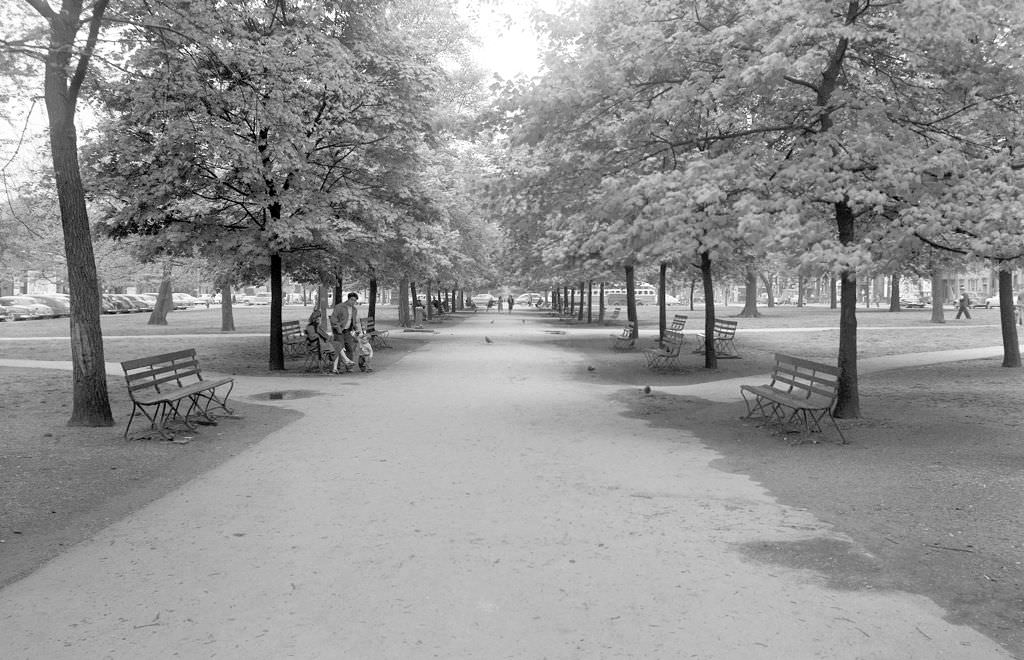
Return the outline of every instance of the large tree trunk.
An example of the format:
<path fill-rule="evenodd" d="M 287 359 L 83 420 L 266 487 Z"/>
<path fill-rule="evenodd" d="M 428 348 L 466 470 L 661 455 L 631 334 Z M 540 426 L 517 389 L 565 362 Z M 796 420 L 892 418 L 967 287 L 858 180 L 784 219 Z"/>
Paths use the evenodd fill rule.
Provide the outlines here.
<path fill-rule="evenodd" d="M 667 327 L 667 323 L 666 319 L 667 315 L 666 295 L 667 277 L 667 271 L 668 265 L 661 262 L 659 270 L 659 281 L 657 297 L 657 303 L 659 307 L 659 344 L 664 340 Z"/>
<path fill-rule="evenodd" d="M 705 369 L 717 369 L 717 356 L 714 346 L 714 339 L 715 309 L 711 258 L 707 251 L 703 251 L 700 256 L 701 260 L 700 266 L 705 302 L 704 344 L 705 348 Z M 748 286 L 750 272 L 754 272 L 752 268 L 748 272 Z M 753 279 L 756 285 L 756 271 Z"/>
<path fill-rule="evenodd" d="M 889 306 L 889 311 L 894 312 L 901 312 L 900 299 L 900 284 L 901 278 L 899 273 L 894 273 L 891 277 L 890 295 Z"/>
<path fill-rule="evenodd" d="M 857 324 L 856 315 L 857 289 L 856 272 L 849 271 L 843 273 L 841 280 L 840 323 L 838 365 L 840 372 L 837 400 L 834 415 L 840 418 L 860 418 L 857 360 Z M 854 240 L 854 214 L 846 201 L 835 203 L 836 220 L 840 242 L 844 245 L 851 245 Z"/>
<path fill-rule="evenodd" d="M 270 261 L 270 277 L 271 295 L 270 330 L 269 370 L 274 371 L 285 370 L 282 330 L 282 270 L 282 257 L 278 254 L 272 254 Z"/>
<path fill-rule="evenodd" d="M 753 264 L 749 264 L 746 269 L 745 278 L 746 289 L 745 296 L 744 307 L 737 316 L 745 318 L 756 318 L 762 316 L 757 309 L 757 291 L 758 273 Z M 707 293 L 705 290 L 705 300 L 707 304 Z"/>
<path fill-rule="evenodd" d="M 173 283 L 171 277 L 171 267 L 169 262 L 166 262 L 163 267 L 162 279 L 158 292 L 156 302 L 148 320 L 147 325 L 153 325 L 164 326 L 168 324 L 167 319 L 167 315 L 174 310 L 175 305 L 173 299 Z"/>
<path fill-rule="evenodd" d="M 587 280 L 587 323 L 590 324 L 593 322 L 593 280 Z"/>
<path fill-rule="evenodd" d="M 409 307 L 409 280 L 403 277 L 399 284 L 398 314 L 399 324 L 403 327 L 411 327 L 412 324 Z"/>
<path fill-rule="evenodd" d="M 235 327 L 233 317 L 233 294 L 231 282 L 226 282 L 220 287 L 221 297 L 221 318 L 222 326 L 221 330 L 224 332 L 231 332 L 235 331 Z"/>
<path fill-rule="evenodd" d="M 81 2 L 62 8 L 59 12 L 43 16 L 49 21 L 49 45 L 45 64 L 44 96 L 48 117 L 52 162 L 61 216 L 71 305 L 69 325 L 72 366 L 73 406 L 68 426 L 112 426 L 113 422 L 107 386 L 105 356 L 102 336 L 100 291 L 77 150 L 77 130 L 75 124 L 77 98 L 97 37 L 101 20 L 108 0 L 98 0 L 88 21 L 89 35 L 77 66 L 71 62 L 82 17 Z"/>
<path fill-rule="evenodd" d="M 630 265 L 625 267 L 625 272 L 627 296 L 627 319 L 632 322 L 632 337 L 635 341 L 638 337 L 638 328 L 636 307 L 635 286 L 635 270 L 634 266 Z"/>
<path fill-rule="evenodd" d="M 931 278 L 932 298 L 932 303 L 931 307 L 932 311 L 930 321 L 932 323 L 945 323 L 943 306 L 944 294 L 944 283 L 942 278 L 938 274 L 933 274 Z"/>
<path fill-rule="evenodd" d="M 771 278 L 765 273 L 758 273 L 766 291 L 767 302 L 766 305 L 769 308 L 774 308 L 775 304 L 774 293 L 774 289 Z"/>
<path fill-rule="evenodd" d="M 605 283 L 602 281 L 599 285 L 599 299 L 598 303 L 599 309 L 598 320 L 599 324 L 604 325 L 606 311 L 605 296 Z"/>
<path fill-rule="evenodd" d="M 581 280 L 580 285 L 580 296 L 579 307 L 577 316 L 577 320 L 581 322 L 583 321 L 585 310 L 585 301 L 587 293 L 585 288 L 586 286 L 586 282 Z"/>
<path fill-rule="evenodd" d="M 366 316 L 369 318 L 375 318 L 375 312 L 378 286 L 377 279 L 372 275 L 369 280 L 368 303 L 367 312 Z"/>
<path fill-rule="evenodd" d="M 1021 367 L 1021 361 L 1015 314 L 1012 275 L 1011 271 L 1005 270 L 1000 270 L 998 275 L 999 283 L 1000 317 L 1004 352 L 1003 367 Z"/>

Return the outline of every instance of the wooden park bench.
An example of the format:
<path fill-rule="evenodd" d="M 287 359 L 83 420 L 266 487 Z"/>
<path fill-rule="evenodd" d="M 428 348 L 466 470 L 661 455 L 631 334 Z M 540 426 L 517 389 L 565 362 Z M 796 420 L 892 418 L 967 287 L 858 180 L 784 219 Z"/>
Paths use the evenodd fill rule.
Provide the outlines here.
<path fill-rule="evenodd" d="M 658 346 L 644 350 L 647 367 L 653 369 L 665 369 L 677 367 L 681 349 L 685 340 L 682 329 L 676 330 L 668 329 Z"/>
<path fill-rule="evenodd" d="M 714 323 L 713 346 L 716 356 L 722 358 L 740 358 L 735 348 L 734 340 L 738 322 L 733 320 L 715 319 Z M 697 338 L 698 344 L 695 353 L 704 353 L 705 349 L 706 341 L 704 333 L 698 333 Z"/>
<path fill-rule="evenodd" d="M 665 333 L 665 338 L 678 338 L 680 342 L 684 339 L 683 334 L 688 319 L 688 315 L 675 314 L 670 324 Z M 662 342 L 659 341 L 658 345 L 661 346 Z"/>
<path fill-rule="evenodd" d="M 150 421 L 147 437 L 151 437 L 154 432 L 164 439 L 173 439 L 173 431 L 167 430 L 167 423 L 173 420 L 181 422 L 191 431 L 197 428 L 192 418 L 197 417 L 205 424 L 217 424 L 210 409 L 220 409 L 230 416 L 233 412 L 227 406 L 227 401 L 234 384 L 233 378 L 226 377 L 210 380 L 203 379 L 195 349 L 187 349 L 178 351 L 125 361 L 121 363 L 133 409 L 124 433 L 125 438 L 129 438 L 129 431 L 136 416 L 144 417 Z M 218 389 L 226 386 L 226 391 L 218 393 Z"/>
<path fill-rule="evenodd" d="M 305 354 L 306 338 L 299 320 L 282 322 L 282 338 L 285 354 L 291 357 L 299 357 Z"/>
<path fill-rule="evenodd" d="M 800 428 L 804 435 L 814 432 L 821 432 L 821 422 L 826 416 L 831 420 L 839 435 L 842 444 L 846 444 L 846 440 L 832 414 L 838 392 L 840 370 L 836 367 L 793 356 L 777 353 L 775 357 L 775 364 L 769 384 L 763 385 L 740 385 L 741 392 L 747 407 L 747 418 L 761 417 L 778 424 L 783 428 L 794 425 Z"/>
<path fill-rule="evenodd" d="M 625 325 L 620 333 L 609 335 L 612 340 L 612 348 L 618 350 L 624 350 L 631 349 L 635 344 L 635 339 L 633 335 L 634 326 L 634 322 L 628 321 Z"/>

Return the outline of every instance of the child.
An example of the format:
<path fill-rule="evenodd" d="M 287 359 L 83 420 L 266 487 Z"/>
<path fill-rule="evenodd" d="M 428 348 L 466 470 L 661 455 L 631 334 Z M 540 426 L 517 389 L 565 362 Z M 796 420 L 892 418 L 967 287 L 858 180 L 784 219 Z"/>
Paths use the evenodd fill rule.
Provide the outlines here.
<path fill-rule="evenodd" d="M 373 371 L 369 363 L 374 354 L 368 333 L 360 332 L 356 335 L 358 343 L 358 361 L 360 370 L 368 373 Z"/>

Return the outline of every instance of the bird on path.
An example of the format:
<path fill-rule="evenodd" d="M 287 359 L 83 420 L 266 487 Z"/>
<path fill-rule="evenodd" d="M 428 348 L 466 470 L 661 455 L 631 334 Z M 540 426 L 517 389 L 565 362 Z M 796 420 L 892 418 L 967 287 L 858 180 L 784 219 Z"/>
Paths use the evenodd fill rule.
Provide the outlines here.
<path fill-rule="evenodd" d="M 484 337 L 486 343 L 491 344 L 494 342 L 487 336 Z"/>

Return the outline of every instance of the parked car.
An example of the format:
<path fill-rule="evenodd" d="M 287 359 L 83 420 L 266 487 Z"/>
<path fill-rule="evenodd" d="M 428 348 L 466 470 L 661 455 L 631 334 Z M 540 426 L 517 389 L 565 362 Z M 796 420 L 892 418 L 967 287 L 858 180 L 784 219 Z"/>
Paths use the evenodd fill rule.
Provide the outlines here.
<path fill-rule="evenodd" d="M 483 293 L 481 294 L 477 294 L 471 297 L 471 300 L 476 307 L 486 309 L 489 304 L 494 304 L 498 301 L 496 297 L 489 293 Z"/>
<path fill-rule="evenodd" d="M 3 298 L 0 298 L 0 306 L 7 320 L 14 321 L 29 319 L 33 317 L 32 312 L 28 307 L 10 302 L 5 302 Z"/>
<path fill-rule="evenodd" d="M 137 310 L 143 312 L 152 312 L 155 306 L 155 295 L 151 303 L 150 299 L 140 294 L 125 294 L 125 296 L 135 304 Z"/>
<path fill-rule="evenodd" d="M 186 293 L 173 293 L 172 298 L 174 302 L 174 309 L 186 309 L 193 308 L 198 302 L 196 298 Z"/>
<path fill-rule="evenodd" d="M 56 316 L 54 310 L 49 306 L 39 302 L 29 296 L 17 295 L 15 296 L 6 296 L 0 297 L 0 304 L 7 306 L 20 306 L 26 309 L 26 315 L 21 318 L 48 318 Z"/>
<path fill-rule="evenodd" d="M 259 292 L 249 298 L 249 303 L 255 305 L 270 305 L 272 301 L 272 294 L 268 292 Z"/>
<path fill-rule="evenodd" d="M 998 293 L 993 296 L 986 299 L 984 303 L 985 308 L 998 307 L 1000 306 L 999 294 Z M 1021 294 L 1016 292 L 1012 294 L 1012 299 L 1015 305 L 1020 295 Z"/>
<path fill-rule="evenodd" d="M 910 297 L 906 298 L 900 298 L 900 306 L 906 308 L 924 308 L 928 303 L 922 299 L 914 297 Z"/>
<path fill-rule="evenodd" d="M 64 317 L 70 316 L 70 298 L 66 296 L 58 294 L 45 294 L 41 295 L 33 295 L 31 298 L 50 307 L 53 311 L 55 317 L 65 316 Z"/>
<path fill-rule="evenodd" d="M 101 299 L 107 303 L 104 307 L 104 313 L 129 313 L 134 311 L 132 303 L 118 294 L 103 294 Z"/>
<path fill-rule="evenodd" d="M 545 298 L 542 294 L 530 292 L 528 293 L 524 293 L 516 297 L 514 301 L 516 305 L 523 305 L 534 306 L 543 302 Z"/>

